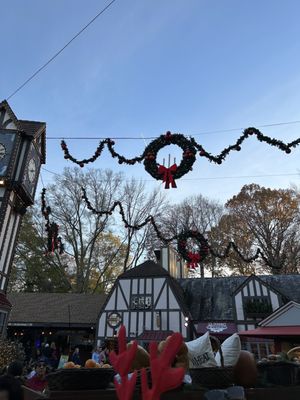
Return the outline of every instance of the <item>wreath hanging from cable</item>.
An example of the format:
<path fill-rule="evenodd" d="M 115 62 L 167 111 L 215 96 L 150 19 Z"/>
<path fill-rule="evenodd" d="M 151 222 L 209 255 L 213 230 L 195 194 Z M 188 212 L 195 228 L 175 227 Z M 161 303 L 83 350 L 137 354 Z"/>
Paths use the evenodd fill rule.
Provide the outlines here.
<path fill-rule="evenodd" d="M 186 230 L 179 234 L 177 238 L 177 248 L 178 252 L 187 262 L 187 267 L 191 269 L 196 269 L 200 262 L 204 261 L 204 260 L 210 252 L 210 248 L 207 239 L 197 230 Z M 198 251 L 190 251 L 188 248 L 187 239 L 192 239 L 196 243 L 198 247 Z"/>
<path fill-rule="evenodd" d="M 175 180 L 180 178 L 191 170 L 196 158 L 196 151 L 195 147 L 191 145 L 191 141 L 181 134 L 172 134 L 168 131 L 167 133 L 152 141 L 145 149 L 145 154 L 144 165 L 145 169 L 151 176 L 157 180 L 162 180 L 165 184 L 165 188 L 169 190 L 170 184 L 172 188 L 177 188 Z M 157 163 L 157 155 L 160 150 L 166 146 L 171 145 L 171 144 L 178 145 L 183 151 L 182 160 L 178 167 L 174 159 L 174 164 L 167 167 Z"/>

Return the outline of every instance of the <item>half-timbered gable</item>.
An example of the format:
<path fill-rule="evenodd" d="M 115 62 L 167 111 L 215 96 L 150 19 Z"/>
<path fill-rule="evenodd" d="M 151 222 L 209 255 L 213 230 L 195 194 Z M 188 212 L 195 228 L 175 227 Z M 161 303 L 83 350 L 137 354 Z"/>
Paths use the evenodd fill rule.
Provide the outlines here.
<path fill-rule="evenodd" d="M 293 327 L 299 325 L 300 321 L 300 304 L 293 301 L 291 301 L 286 304 L 278 309 L 273 313 L 259 323 L 259 326 L 264 327 Z"/>
<path fill-rule="evenodd" d="M 233 293 L 233 304 L 238 331 L 254 329 L 256 327 L 257 323 L 286 303 L 287 300 L 285 296 L 277 290 L 256 276 L 252 275 L 242 283 Z"/>
<path fill-rule="evenodd" d="M 128 338 L 133 339 L 137 338 L 144 342 L 154 333 L 159 332 L 161 337 L 169 335 L 171 331 L 177 332 L 181 332 L 185 339 L 187 336 L 186 320 L 189 316 L 184 300 L 182 289 L 176 280 L 170 276 L 167 270 L 152 261 L 146 261 L 146 262 L 120 275 L 110 293 L 100 313 L 97 333 L 98 341 L 114 336 L 121 324 L 125 325 Z"/>

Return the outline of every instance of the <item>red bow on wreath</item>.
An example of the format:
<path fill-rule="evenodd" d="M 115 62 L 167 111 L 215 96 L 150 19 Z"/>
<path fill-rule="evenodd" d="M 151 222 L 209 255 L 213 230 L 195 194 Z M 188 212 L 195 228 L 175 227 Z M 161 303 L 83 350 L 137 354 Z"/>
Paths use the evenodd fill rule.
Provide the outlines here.
<path fill-rule="evenodd" d="M 188 263 L 188 268 L 196 269 L 201 259 L 201 258 L 200 254 L 196 253 L 189 252 L 191 253 L 188 253 L 189 262 Z"/>
<path fill-rule="evenodd" d="M 159 165 L 158 172 L 158 174 L 163 175 L 163 181 L 165 184 L 165 189 L 169 189 L 170 185 L 170 183 L 172 188 L 177 188 L 173 175 L 177 170 L 177 165 L 175 164 L 174 163 L 171 167 L 167 168 L 165 166 L 161 165 Z"/>

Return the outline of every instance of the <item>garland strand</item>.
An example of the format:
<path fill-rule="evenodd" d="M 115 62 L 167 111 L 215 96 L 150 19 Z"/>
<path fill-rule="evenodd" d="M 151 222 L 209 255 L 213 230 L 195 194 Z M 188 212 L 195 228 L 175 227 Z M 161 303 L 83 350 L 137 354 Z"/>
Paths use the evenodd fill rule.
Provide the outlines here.
<path fill-rule="evenodd" d="M 57 250 L 58 250 L 60 255 L 64 253 L 64 246 L 63 244 L 60 236 L 58 236 L 59 226 L 55 223 L 50 221 L 49 215 L 51 214 L 51 207 L 46 205 L 46 189 L 44 188 L 42 189 L 41 198 L 41 211 L 44 218 L 46 222 L 45 221 L 45 226 L 47 234 L 47 250 L 46 255 L 54 254 L 53 253 Z"/>
<path fill-rule="evenodd" d="M 255 135 L 258 141 L 266 143 L 271 146 L 276 147 L 280 150 L 286 152 L 287 154 L 291 153 L 291 149 L 297 147 L 300 143 L 300 138 L 297 139 L 289 143 L 284 143 L 283 141 L 272 138 L 261 133 L 257 128 L 249 127 L 244 130 L 242 135 L 237 139 L 236 143 L 225 148 L 217 155 L 213 155 L 206 151 L 203 146 L 196 142 L 196 140 L 192 137 L 186 139 L 190 144 L 190 148 L 199 151 L 199 155 L 206 158 L 211 162 L 222 164 L 231 151 L 240 151 L 242 143 L 250 136 Z M 70 160 L 81 167 L 82 167 L 86 164 L 93 162 L 100 157 L 106 145 L 113 158 L 117 158 L 119 163 L 123 164 L 133 165 L 147 159 L 150 156 L 146 150 L 139 156 L 129 159 L 118 153 L 114 150 L 115 142 L 108 138 L 99 142 L 99 144 L 93 156 L 87 159 L 78 160 L 70 154 L 67 144 L 63 139 L 61 142 L 61 147 L 64 153 L 64 158 Z M 165 135 L 161 135 L 156 141 L 159 139 L 165 139 Z M 150 144 L 146 147 L 149 149 Z M 166 135 L 170 135 L 168 131 Z"/>
<path fill-rule="evenodd" d="M 113 211 L 118 207 L 124 226 L 128 229 L 139 230 L 149 223 L 151 223 L 155 231 L 158 238 L 163 242 L 167 244 L 173 241 L 177 240 L 181 238 L 182 234 L 178 234 L 168 238 L 164 237 L 164 236 L 157 225 L 153 216 L 149 215 L 142 223 L 133 225 L 129 223 L 126 219 L 124 211 L 122 204 L 118 201 L 114 202 L 111 208 L 107 210 L 96 210 L 91 204 L 87 196 L 85 188 L 81 188 L 83 193 L 82 198 L 85 202 L 88 209 L 94 214 L 101 215 L 112 215 Z M 225 259 L 229 257 L 231 249 L 246 263 L 251 263 L 261 257 L 267 265 L 274 269 L 279 269 L 279 268 L 270 264 L 266 256 L 265 256 L 260 248 L 257 248 L 256 252 L 253 256 L 245 257 L 234 242 L 230 241 L 226 247 L 223 253 L 219 253 L 212 248 L 210 244 L 206 243 L 207 248 L 212 255 L 217 258 L 221 259 Z"/>
<path fill-rule="evenodd" d="M 145 226 L 149 223 L 151 223 L 156 233 L 158 238 L 165 243 L 169 243 L 177 238 L 177 235 L 170 238 L 165 238 L 160 231 L 152 215 L 149 215 L 142 223 L 133 225 L 129 223 L 126 219 L 125 213 L 122 205 L 120 201 L 115 201 L 110 209 L 100 211 L 95 209 L 91 204 L 87 196 L 85 188 L 82 187 L 82 191 L 83 193 L 82 198 L 85 202 L 89 210 L 93 213 L 101 216 L 106 215 L 112 215 L 113 212 L 118 206 L 119 210 L 119 214 L 120 214 L 125 227 L 128 229 L 139 230 Z"/>

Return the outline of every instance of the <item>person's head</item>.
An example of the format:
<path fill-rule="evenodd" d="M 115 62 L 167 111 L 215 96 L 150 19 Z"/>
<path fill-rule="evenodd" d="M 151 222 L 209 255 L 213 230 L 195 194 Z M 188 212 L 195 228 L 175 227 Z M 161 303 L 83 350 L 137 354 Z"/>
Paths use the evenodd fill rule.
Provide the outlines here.
<path fill-rule="evenodd" d="M 51 346 L 50 344 L 51 349 L 56 349 L 56 345 L 55 342 L 51 342 Z"/>
<path fill-rule="evenodd" d="M 24 396 L 22 388 L 20 383 L 14 377 L 6 375 L 7 376 L 0 376 L 0 400 L 23 400 Z"/>
<path fill-rule="evenodd" d="M 16 361 L 11 362 L 7 370 L 7 374 L 13 376 L 21 376 L 23 372 L 23 365 L 21 361 L 16 360 Z"/>
<path fill-rule="evenodd" d="M 79 354 L 79 349 L 77 346 L 74 350 L 74 354 Z"/>
<path fill-rule="evenodd" d="M 47 367 L 46 363 L 42 362 L 38 362 L 36 365 L 35 372 L 36 370 L 36 376 L 43 379 L 45 377 L 47 369 Z"/>

